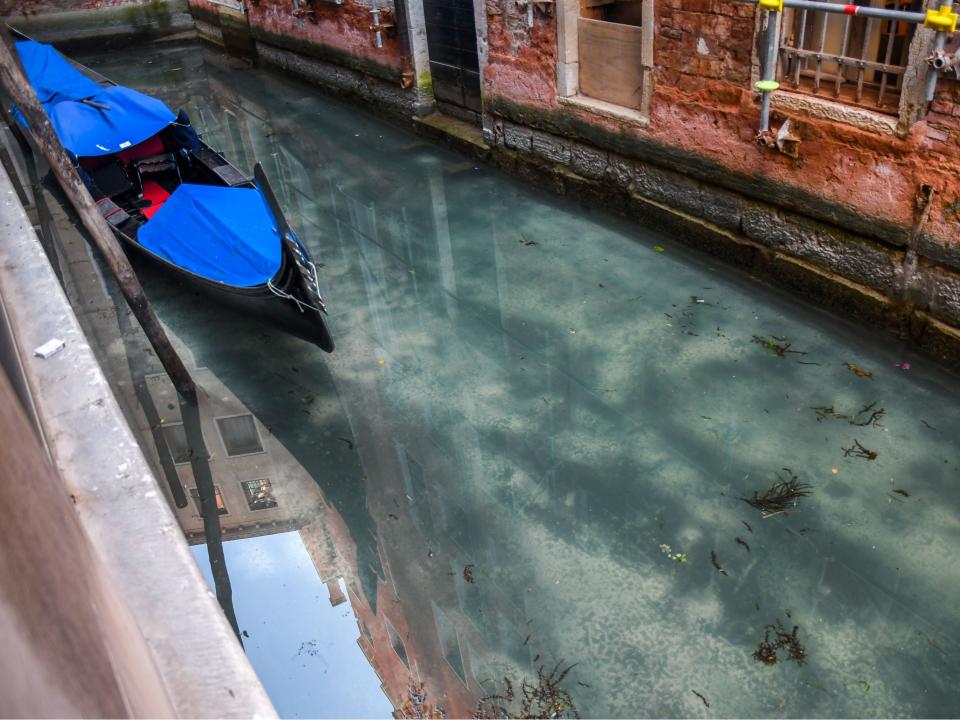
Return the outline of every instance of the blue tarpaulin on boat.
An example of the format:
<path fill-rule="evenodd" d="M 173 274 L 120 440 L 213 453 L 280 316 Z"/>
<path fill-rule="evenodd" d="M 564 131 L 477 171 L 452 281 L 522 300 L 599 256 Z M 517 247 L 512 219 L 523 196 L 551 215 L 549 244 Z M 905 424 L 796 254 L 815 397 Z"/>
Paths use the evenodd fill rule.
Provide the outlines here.
<path fill-rule="evenodd" d="M 19 41 L 16 45 L 29 80 L 42 103 L 62 144 L 77 156 L 97 156 L 115 153 L 142 142 L 166 127 L 175 120 L 175 115 L 162 101 L 121 86 L 103 88 L 80 72 L 51 46 L 31 41 Z M 91 101 L 110 109 L 99 108 L 84 102 Z"/>
<path fill-rule="evenodd" d="M 184 184 L 177 188 L 156 214 L 139 230 L 138 240 L 145 248 L 174 264 L 206 278 L 235 286 L 248 287 L 263 284 L 274 277 L 281 265 L 281 237 L 261 194 L 256 189 Z"/>

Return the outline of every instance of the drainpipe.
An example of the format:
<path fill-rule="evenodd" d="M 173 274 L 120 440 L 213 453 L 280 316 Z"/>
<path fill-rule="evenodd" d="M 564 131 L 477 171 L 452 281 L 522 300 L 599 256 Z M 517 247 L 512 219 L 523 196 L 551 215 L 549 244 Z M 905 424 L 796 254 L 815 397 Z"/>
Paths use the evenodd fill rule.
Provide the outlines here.
<path fill-rule="evenodd" d="M 771 93 L 779 88 L 779 84 L 775 79 L 775 71 L 778 42 L 777 31 L 779 14 L 783 8 L 783 0 L 758 0 L 759 7 L 768 11 L 767 16 L 767 24 L 766 43 L 762 73 L 762 79 L 754 86 L 762 92 L 759 136 L 763 136 L 769 132 L 769 119 L 771 100 Z"/>
<path fill-rule="evenodd" d="M 934 98 L 939 71 L 937 60 L 942 56 L 947 32 L 955 32 L 957 24 L 958 15 L 952 11 L 953 0 L 944 0 L 936 10 L 927 10 L 923 26 L 936 30 L 936 35 L 934 43 L 934 53 L 927 61 L 929 65 L 925 89 L 925 100 L 930 103 Z"/>
<path fill-rule="evenodd" d="M 375 47 L 378 49 L 382 49 L 383 45 L 381 29 L 380 15 L 380 11 L 377 4 L 377 0 L 371 0 L 372 27 L 370 28 L 374 31 L 375 41 Z"/>

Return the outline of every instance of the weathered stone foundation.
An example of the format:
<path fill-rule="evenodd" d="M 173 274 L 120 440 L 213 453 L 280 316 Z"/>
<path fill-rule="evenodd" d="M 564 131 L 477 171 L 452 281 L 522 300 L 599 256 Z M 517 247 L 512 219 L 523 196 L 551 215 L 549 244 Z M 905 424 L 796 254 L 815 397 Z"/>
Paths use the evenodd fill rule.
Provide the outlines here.
<path fill-rule="evenodd" d="M 931 240 L 921 242 L 916 263 L 908 262 L 906 248 L 911 229 L 884 227 L 870 235 L 804 215 L 652 163 L 594 147 L 581 142 L 493 117 L 493 161 L 502 169 L 556 193 L 614 211 L 647 227 L 670 233 L 678 241 L 704 251 L 841 314 L 895 332 L 952 367 L 960 364 L 960 263 L 951 255 L 926 256 L 926 249 L 939 246 Z"/>
<path fill-rule="evenodd" d="M 414 89 L 404 90 L 398 82 L 393 83 L 346 67 L 299 54 L 257 41 L 256 45 L 257 55 L 260 61 L 311 82 L 334 94 L 345 96 L 362 103 L 377 112 L 393 118 L 406 120 L 422 114 L 430 108 L 433 103 L 425 103 Z"/>

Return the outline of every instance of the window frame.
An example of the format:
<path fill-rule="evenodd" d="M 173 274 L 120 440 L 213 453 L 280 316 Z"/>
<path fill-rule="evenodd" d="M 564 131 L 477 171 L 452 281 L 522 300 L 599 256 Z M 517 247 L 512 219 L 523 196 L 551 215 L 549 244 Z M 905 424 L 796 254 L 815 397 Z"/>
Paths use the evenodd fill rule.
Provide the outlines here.
<path fill-rule="evenodd" d="M 214 423 L 225 457 L 230 459 L 246 457 L 266 453 L 266 449 L 254 415 L 248 412 L 222 416 L 214 416 Z M 229 420 L 240 417 L 249 417 L 253 424 L 254 434 L 256 435 L 260 450 L 236 454 L 230 454 L 220 423 L 223 420 Z"/>

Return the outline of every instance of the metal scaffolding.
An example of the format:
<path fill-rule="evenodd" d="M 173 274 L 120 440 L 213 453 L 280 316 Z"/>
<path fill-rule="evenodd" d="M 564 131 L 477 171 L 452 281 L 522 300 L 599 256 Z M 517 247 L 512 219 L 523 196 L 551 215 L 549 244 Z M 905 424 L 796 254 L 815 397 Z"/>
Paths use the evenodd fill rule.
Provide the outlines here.
<path fill-rule="evenodd" d="M 897 75 L 897 87 L 906 68 L 891 62 L 894 42 L 894 32 L 889 33 L 883 62 L 866 61 L 866 47 L 862 50 L 860 58 L 849 58 L 845 55 L 849 36 L 851 18 L 856 16 L 868 18 L 868 24 L 877 19 L 922 25 L 935 31 L 934 54 L 926 59 L 928 66 L 925 89 L 926 102 L 933 100 L 939 72 L 956 64 L 952 58 L 945 58 L 943 51 L 947 33 L 956 31 L 958 16 L 953 10 L 953 0 L 942 0 L 937 8 L 922 13 L 827 2 L 820 0 L 757 0 L 758 8 L 766 12 L 766 29 L 760 80 L 755 86 L 761 93 L 760 136 L 768 134 L 771 94 L 781 87 L 775 76 L 779 46 L 779 20 L 784 8 L 796 8 L 801 10 L 801 44 L 809 11 L 845 15 L 841 54 L 824 52 L 826 22 L 821 24 L 819 51 L 789 48 L 785 51 L 795 59 L 794 82 L 799 85 L 800 60 L 813 59 L 816 63 L 814 87 L 819 90 L 821 78 L 821 65 L 825 61 L 856 67 L 858 71 L 856 98 L 862 97 L 865 70 L 875 70 L 881 73 L 878 104 L 882 104 L 884 94 L 887 90 L 888 74 Z M 835 80 L 838 94 L 843 76 L 839 72 Z M 733 0 L 743 2 L 752 2 L 752 0 Z"/>

